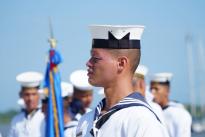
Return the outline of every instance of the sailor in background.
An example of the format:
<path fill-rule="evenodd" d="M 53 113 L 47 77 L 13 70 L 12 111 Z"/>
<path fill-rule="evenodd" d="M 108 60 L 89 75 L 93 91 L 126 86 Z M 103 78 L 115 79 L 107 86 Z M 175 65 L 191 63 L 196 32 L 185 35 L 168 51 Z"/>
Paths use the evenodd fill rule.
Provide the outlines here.
<path fill-rule="evenodd" d="M 73 90 L 73 85 L 69 83 L 65 82 L 61 82 L 62 92 L 63 102 L 64 110 L 63 108 L 64 112 L 64 137 L 76 137 L 76 128 L 78 124 L 77 118 L 76 120 L 75 117 L 71 117 L 73 116 L 69 113 L 68 109 L 70 106 L 71 100 L 72 102 Z"/>
<path fill-rule="evenodd" d="M 73 88 L 72 84 L 71 84 L 67 82 L 62 81 L 61 84 L 61 89 L 62 93 L 61 93 L 63 100 L 63 110 L 64 126 L 64 137 L 76 137 L 76 129 L 78 122 L 69 112 L 68 109 L 72 100 L 73 92 Z M 48 97 L 48 93 L 45 92 L 47 91 L 42 89 L 40 92 L 40 94 L 42 102 L 42 110 L 44 113 L 46 117 L 47 114 Z M 45 135 L 45 131 L 46 121 L 45 119 L 43 126 L 45 128 L 42 128 L 42 134 Z"/>
<path fill-rule="evenodd" d="M 167 137 L 168 135 L 165 128 L 161 123 L 159 119 L 147 103 L 144 97 L 138 93 L 133 91 L 133 87 L 131 82 L 133 77 L 134 72 L 139 64 L 140 58 L 140 39 L 143 32 L 144 28 L 143 26 L 123 26 L 101 25 L 94 25 L 90 27 L 91 31 L 92 38 L 92 45 L 91 56 L 87 63 L 89 81 L 93 86 L 104 87 L 105 97 L 98 105 L 96 109 L 83 115 L 79 122 L 77 129 L 77 137 L 123 137 Z"/>
<path fill-rule="evenodd" d="M 191 126 L 192 120 L 191 116 L 188 111 L 184 108 L 182 104 L 180 106 L 179 103 L 175 103 L 169 100 L 170 88 L 170 82 L 172 75 L 172 73 L 156 73 L 158 74 L 154 74 L 151 80 L 151 90 L 154 96 L 154 101 L 156 102 L 162 107 L 165 120 L 165 123 L 167 127 L 170 137 L 191 137 Z"/>
<path fill-rule="evenodd" d="M 164 124 L 164 118 L 163 114 L 162 109 L 159 104 L 158 104 L 154 102 L 153 101 L 153 96 L 150 92 L 148 87 L 147 89 L 148 86 L 146 86 L 145 78 L 148 72 L 148 68 L 147 67 L 143 65 L 139 65 L 136 70 L 134 74 L 132 82 L 133 84 L 134 91 L 138 92 L 143 96 L 147 99 L 146 100 L 150 106 L 151 106 L 153 110 L 157 115 L 162 123 Z"/>
<path fill-rule="evenodd" d="M 70 76 L 70 80 L 72 84 L 74 87 L 73 99 L 70 105 L 70 111 L 75 117 L 78 121 L 80 119 L 82 115 L 92 110 L 89 108 L 92 102 L 93 98 L 93 86 L 88 83 L 88 79 L 87 72 L 86 70 L 77 70 L 73 72 L 72 72 Z"/>
<path fill-rule="evenodd" d="M 24 72 L 26 73 L 19 74 L 16 78 L 16 80 L 21 84 L 20 99 L 21 97 L 24 101 L 25 105 L 25 109 L 18 114 L 12 119 L 11 124 L 11 126 L 8 137 L 42 137 L 41 132 L 42 123 L 44 119 L 44 116 L 40 109 L 38 107 L 39 101 L 39 97 L 38 90 L 43 79 L 43 77 L 41 73 L 35 72 Z"/>

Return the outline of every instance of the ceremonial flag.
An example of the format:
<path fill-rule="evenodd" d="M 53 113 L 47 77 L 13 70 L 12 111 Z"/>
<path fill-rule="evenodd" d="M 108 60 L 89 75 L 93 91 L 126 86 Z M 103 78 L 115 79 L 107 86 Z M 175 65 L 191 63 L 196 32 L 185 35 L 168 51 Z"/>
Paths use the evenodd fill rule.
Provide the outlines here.
<path fill-rule="evenodd" d="M 48 88 L 48 104 L 47 108 L 46 125 L 46 137 L 63 137 L 64 135 L 64 130 L 63 111 L 63 106 L 61 94 L 61 80 L 59 71 L 58 66 L 62 61 L 61 55 L 60 54 L 56 49 L 56 41 L 53 37 L 51 25 L 50 23 L 51 33 L 51 38 L 49 39 L 50 47 L 51 45 L 48 55 L 48 59 L 45 77 L 45 84 L 44 86 L 47 90 Z"/>

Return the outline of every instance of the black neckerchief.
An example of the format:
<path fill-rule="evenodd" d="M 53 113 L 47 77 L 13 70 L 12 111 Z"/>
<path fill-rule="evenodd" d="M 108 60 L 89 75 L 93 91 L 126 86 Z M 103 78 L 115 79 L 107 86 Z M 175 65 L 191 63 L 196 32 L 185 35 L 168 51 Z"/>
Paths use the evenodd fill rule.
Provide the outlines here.
<path fill-rule="evenodd" d="M 21 110 L 24 112 L 26 118 L 28 118 L 28 117 L 30 114 L 32 118 L 35 114 L 39 109 L 40 108 L 37 108 L 32 111 L 33 112 L 27 113 L 29 112 L 25 109 Z"/>

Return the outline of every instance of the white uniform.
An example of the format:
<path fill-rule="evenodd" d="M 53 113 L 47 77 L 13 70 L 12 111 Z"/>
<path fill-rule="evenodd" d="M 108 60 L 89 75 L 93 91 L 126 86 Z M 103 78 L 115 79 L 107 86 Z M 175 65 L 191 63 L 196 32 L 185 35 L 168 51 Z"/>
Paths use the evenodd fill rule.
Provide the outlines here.
<path fill-rule="evenodd" d="M 12 119 L 11 126 L 10 130 L 9 135 L 8 137 L 43 137 L 43 135 L 41 133 L 41 129 L 43 125 L 42 126 L 44 119 L 44 114 L 42 113 L 40 109 L 37 110 L 26 116 L 26 113 L 23 111 L 17 115 Z"/>
<path fill-rule="evenodd" d="M 165 123 L 163 111 L 161 107 L 159 107 L 161 106 L 156 103 L 152 101 L 148 101 L 148 103 L 151 107 L 155 113 L 159 118 L 163 125 L 164 124 L 165 126 Z"/>
<path fill-rule="evenodd" d="M 80 120 L 83 114 L 78 113 L 75 115 L 75 118 L 78 122 Z M 86 108 L 86 112 L 84 113 L 88 113 L 89 112 L 93 110 L 90 108 Z"/>
<path fill-rule="evenodd" d="M 76 128 L 78 124 L 78 121 L 74 120 L 72 121 L 71 121 L 64 125 L 64 137 L 76 137 Z M 44 120 L 42 126 L 43 124 L 41 132 L 44 137 L 46 137 L 46 131 L 45 133 L 46 129 L 46 119 Z"/>
<path fill-rule="evenodd" d="M 92 111 L 84 115 L 79 122 L 77 129 L 77 137 L 131 137 L 168 137 L 168 134 L 165 128 L 156 117 L 156 115 L 146 107 L 142 105 L 142 106 L 138 105 L 140 106 L 135 105 L 136 102 L 136 104 L 140 102 L 140 103 L 145 104 L 141 101 L 136 99 L 132 100 L 134 99 L 128 100 L 131 98 L 125 98 L 124 100 L 119 102 L 118 104 L 113 107 L 117 106 L 121 107 L 122 105 L 126 106 L 119 110 L 107 117 L 106 115 L 110 112 L 111 113 L 115 111 L 112 107 L 109 111 L 98 118 L 97 121 L 93 119 L 96 115 L 96 111 Z M 100 110 L 98 106 L 96 110 Z M 135 93 L 133 94 L 137 94 L 139 93 Z M 133 105 L 130 104 L 133 103 Z M 127 105 L 132 105 L 130 106 Z"/>
<path fill-rule="evenodd" d="M 167 127 L 170 137 L 191 137 L 191 126 L 192 120 L 191 115 L 181 106 L 183 105 L 172 105 L 172 103 L 169 103 L 169 105 L 163 109 L 164 116 L 165 120 L 165 123 Z"/>
<path fill-rule="evenodd" d="M 65 124 L 64 129 L 64 137 L 76 137 L 76 128 L 78 124 L 78 122 L 76 121 L 70 121 L 72 122 L 67 122 L 69 123 Z"/>
<path fill-rule="evenodd" d="M 169 104 L 169 105 L 179 107 L 185 109 L 184 105 L 180 103 L 174 101 L 170 101 Z"/>
<path fill-rule="evenodd" d="M 163 111 L 160 105 L 154 102 L 153 101 L 154 96 L 153 98 L 153 96 L 148 89 L 149 89 L 148 85 L 146 88 L 145 97 L 148 103 L 152 108 L 153 110 L 159 118 L 161 122 L 165 125 L 164 117 L 163 112 Z"/>

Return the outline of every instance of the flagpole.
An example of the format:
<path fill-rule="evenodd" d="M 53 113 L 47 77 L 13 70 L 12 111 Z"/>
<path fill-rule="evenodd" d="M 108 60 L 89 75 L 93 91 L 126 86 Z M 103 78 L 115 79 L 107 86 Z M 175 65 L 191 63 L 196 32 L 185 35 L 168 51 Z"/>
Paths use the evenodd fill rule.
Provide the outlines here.
<path fill-rule="evenodd" d="M 56 136 L 54 137 L 59 137 L 58 122 L 57 112 L 56 108 L 57 108 L 55 95 L 54 82 L 52 72 L 53 71 L 54 71 L 54 69 L 53 67 L 53 70 L 51 70 L 50 70 L 49 74 L 49 78 L 51 83 L 51 87 L 52 101 L 53 106 L 54 118 L 55 134 Z M 50 37 L 49 41 L 51 48 L 55 48 L 56 46 L 56 40 L 54 38 L 52 26 L 51 19 L 49 16 L 49 25 L 50 33 Z"/>
<path fill-rule="evenodd" d="M 64 127 L 63 119 L 62 102 L 61 92 L 60 79 L 60 74 L 58 70 L 58 66 L 62 61 L 61 55 L 60 54 L 56 49 L 57 42 L 55 38 L 54 37 L 52 27 L 51 20 L 49 17 L 49 25 L 50 33 L 50 37 L 48 40 L 48 41 L 50 44 L 49 57 L 49 61 L 47 65 L 46 78 L 47 88 L 49 89 L 49 96 L 48 113 L 46 133 L 47 137 L 63 137 L 64 133 L 63 129 Z"/>
<path fill-rule="evenodd" d="M 55 134 L 57 135 L 54 137 L 59 137 L 59 133 L 58 124 L 57 112 L 56 108 L 57 108 L 55 95 L 54 88 L 54 82 L 52 74 L 52 71 L 50 71 L 49 74 L 49 76 L 51 84 L 52 99 L 53 104 L 52 102 L 53 105 L 54 117 Z"/>

